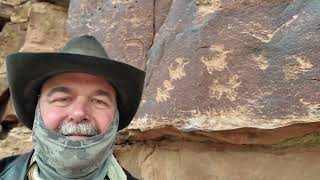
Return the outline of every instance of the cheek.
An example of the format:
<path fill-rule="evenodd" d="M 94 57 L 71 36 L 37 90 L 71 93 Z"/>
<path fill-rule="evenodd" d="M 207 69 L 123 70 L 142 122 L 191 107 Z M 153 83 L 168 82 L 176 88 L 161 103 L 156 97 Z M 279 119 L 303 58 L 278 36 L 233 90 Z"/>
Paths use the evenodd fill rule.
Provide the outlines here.
<path fill-rule="evenodd" d="M 64 114 L 63 110 L 59 109 L 51 108 L 40 108 L 41 115 L 45 126 L 49 129 L 50 129 L 54 130 L 58 128 L 61 123 L 64 119 L 63 113 Z M 44 109 L 46 110 L 41 110 Z"/>
<path fill-rule="evenodd" d="M 113 121 L 115 113 L 112 111 L 108 112 L 95 112 L 94 116 L 96 117 L 94 118 L 96 122 L 95 121 L 98 131 L 99 129 L 100 133 L 104 133 L 105 132 L 112 127 L 113 123 Z"/>

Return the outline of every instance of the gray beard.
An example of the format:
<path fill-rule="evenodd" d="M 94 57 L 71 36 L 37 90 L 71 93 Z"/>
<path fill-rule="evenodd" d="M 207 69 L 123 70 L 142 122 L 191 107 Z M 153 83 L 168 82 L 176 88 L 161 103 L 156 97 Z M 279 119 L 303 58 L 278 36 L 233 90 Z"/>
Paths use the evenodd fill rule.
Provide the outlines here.
<path fill-rule="evenodd" d="M 58 128 L 56 132 L 60 134 L 65 136 L 68 135 L 78 134 L 88 136 L 95 136 L 99 134 L 99 133 L 95 125 L 89 122 L 83 122 L 77 123 L 73 121 L 63 121 L 59 127 Z"/>

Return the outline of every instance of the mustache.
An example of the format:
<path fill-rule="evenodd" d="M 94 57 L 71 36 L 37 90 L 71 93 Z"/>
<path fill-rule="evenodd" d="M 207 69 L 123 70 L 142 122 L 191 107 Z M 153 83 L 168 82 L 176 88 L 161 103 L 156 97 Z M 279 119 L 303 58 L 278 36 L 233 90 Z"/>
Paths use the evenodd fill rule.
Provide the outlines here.
<path fill-rule="evenodd" d="M 67 135 L 73 135 L 75 134 L 89 136 L 94 136 L 99 134 L 99 133 L 95 125 L 91 123 L 87 122 L 82 122 L 78 123 L 71 121 L 65 121 L 58 127 L 57 132 L 58 133 L 66 136 Z"/>

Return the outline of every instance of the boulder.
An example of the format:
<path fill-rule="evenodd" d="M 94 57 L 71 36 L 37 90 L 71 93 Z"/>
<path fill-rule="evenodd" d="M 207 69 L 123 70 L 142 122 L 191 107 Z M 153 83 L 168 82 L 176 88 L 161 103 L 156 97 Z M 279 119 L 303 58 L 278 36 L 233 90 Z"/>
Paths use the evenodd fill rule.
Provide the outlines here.
<path fill-rule="evenodd" d="M 30 14 L 31 7 L 32 3 L 31 1 L 27 1 L 27 2 L 21 5 L 16 6 L 14 7 L 14 11 L 12 15 L 10 17 L 11 22 L 15 23 L 19 23 L 28 22 Z"/>
<path fill-rule="evenodd" d="M 15 127 L 8 132 L 3 132 L 0 136 L 0 157 L 10 156 L 18 154 L 25 153 L 31 150 L 32 148 L 32 140 L 31 135 L 32 131 L 27 128 L 22 126 L 17 126 L 19 127 Z"/>
<path fill-rule="evenodd" d="M 44 2 L 37 3 L 33 3 L 30 12 L 30 19 L 28 25 L 28 30 L 26 35 L 25 42 L 20 51 L 27 52 L 27 51 L 36 52 L 55 52 L 60 48 L 64 46 L 65 42 L 67 41 L 67 37 L 65 31 L 65 24 L 67 16 L 67 9 L 59 6 Z"/>
<path fill-rule="evenodd" d="M 0 33 L 0 96 L 8 87 L 6 77 L 6 67 L 4 62 L 7 55 L 11 53 L 19 51 L 19 50 L 23 44 L 24 43 L 27 30 L 27 24 L 25 23 L 17 23 L 7 22 Z"/>
<path fill-rule="evenodd" d="M 0 4 L 4 4 L 12 6 L 17 6 L 22 4 L 30 0 L 0 0 Z"/>
<path fill-rule="evenodd" d="M 1 19 L 3 18 L 10 19 L 10 17 L 13 13 L 14 11 L 14 7 L 10 6 L 11 5 L 3 4 L 0 0 L 0 9 L 1 9 L 0 13 L 0 17 Z"/>

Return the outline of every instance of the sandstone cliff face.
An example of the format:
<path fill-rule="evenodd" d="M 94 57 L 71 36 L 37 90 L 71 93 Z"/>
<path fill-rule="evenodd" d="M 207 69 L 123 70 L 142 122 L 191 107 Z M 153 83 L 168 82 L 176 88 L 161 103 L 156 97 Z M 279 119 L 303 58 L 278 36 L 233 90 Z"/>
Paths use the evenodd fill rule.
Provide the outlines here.
<path fill-rule="evenodd" d="M 4 62 L 7 55 L 14 52 L 26 52 L 31 51 L 35 52 L 42 51 L 53 52 L 61 48 L 67 39 L 64 26 L 67 16 L 67 7 L 58 6 L 51 3 L 25 0 L 21 1 L 4 0 L 0 2 L 0 7 L 1 11 L 0 15 L 0 19 L 2 23 L 0 35 L 0 94 L 3 94 L 8 88 L 6 80 L 5 64 Z M 3 119 L 10 120 L 15 113 L 10 101 L 9 105 L 5 113 L 1 115 Z M 6 104 L 8 102 L 2 102 L 0 97 L 1 104 L 0 109 L 2 104 Z"/>
<path fill-rule="evenodd" d="M 7 54 L 17 51 L 54 51 L 60 48 L 68 38 L 84 34 L 94 35 L 103 44 L 111 58 L 130 64 L 147 72 L 144 96 L 136 117 L 128 129 L 120 132 L 115 153 L 122 165 L 140 179 L 288 179 L 318 179 L 319 161 L 320 99 L 319 83 L 320 31 L 319 24 L 320 16 L 320 3 L 316 0 L 242 0 L 238 1 L 218 0 L 140 0 L 110 1 L 90 0 L 52 1 L 45 2 L 35 1 L 2 1 L 0 3 L 0 24 L 3 28 L 0 34 L 0 55 L 1 63 Z M 31 148 L 30 131 L 18 126 L 8 133 L 5 129 L 0 140 L 1 156 L 27 151 Z M 3 93 L 7 88 L 5 81 L 5 69 L 2 64 L 1 83 L 0 89 Z M 13 110 L 8 108 L 2 119 L 13 119 Z M 22 142 L 16 146 L 9 142 Z M 6 127 L 10 127 L 11 123 L 3 123 Z"/>
<path fill-rule="evenodd" d="M 67 16 L 67 9 L 69 1 L 64 1 L 54 2 L 56 1 L 45 2 L 34 0 L 0 0 L 0 72 L 0 115 L 1 119 L 0 138 L 0 157 L 3 157 L 29 151 L 32 149 L 31 138 L 31 131 L 17 123 L 17 119 L 15 115 L 15 111 L 9 98 L 8 87 L 6 80 L 5 58 L 8 54 L 20 51 L 20 52 L 37 51 L 47 51 L 52 52 L 57 50 L 64 45 L 67 38 L 64 28 Z"/>

